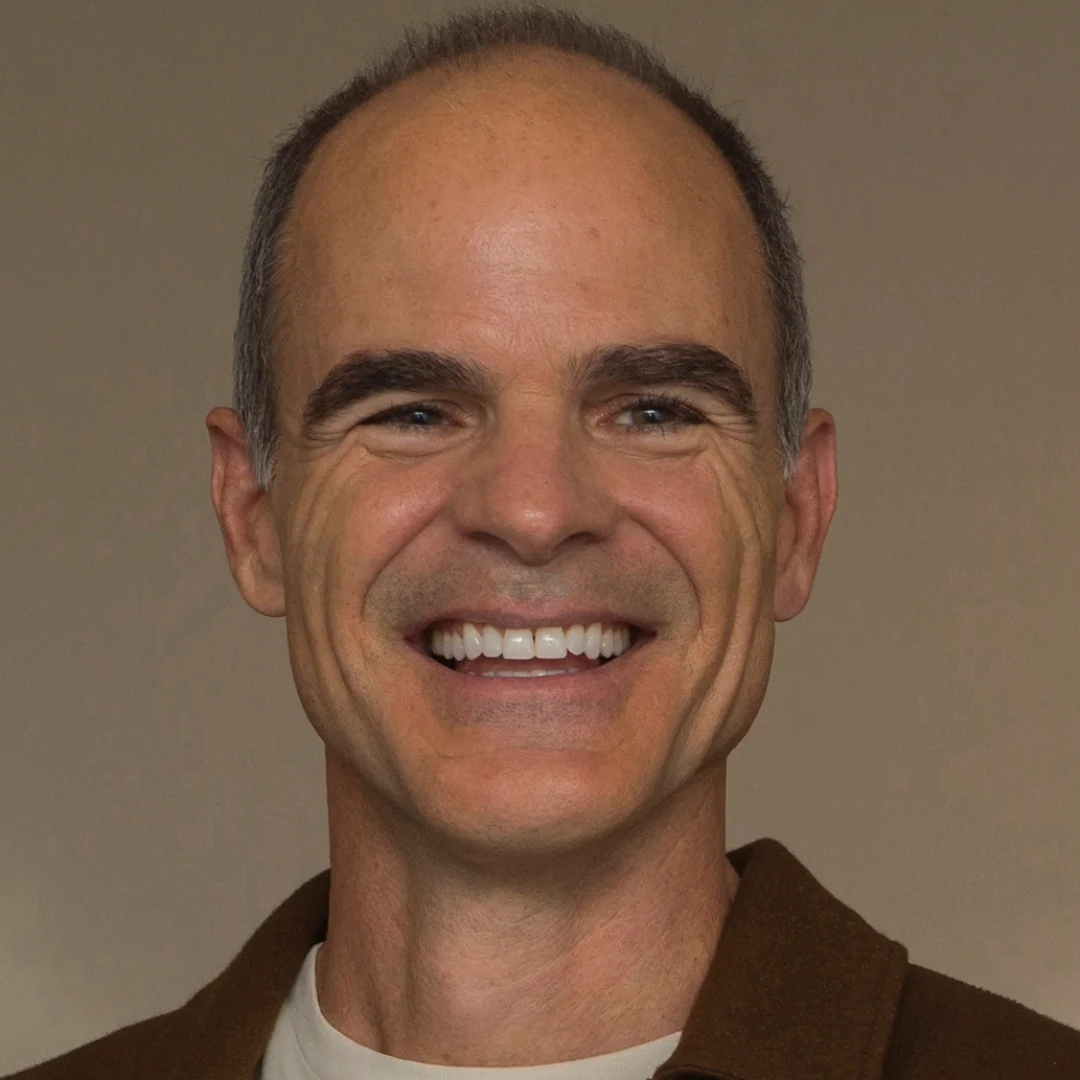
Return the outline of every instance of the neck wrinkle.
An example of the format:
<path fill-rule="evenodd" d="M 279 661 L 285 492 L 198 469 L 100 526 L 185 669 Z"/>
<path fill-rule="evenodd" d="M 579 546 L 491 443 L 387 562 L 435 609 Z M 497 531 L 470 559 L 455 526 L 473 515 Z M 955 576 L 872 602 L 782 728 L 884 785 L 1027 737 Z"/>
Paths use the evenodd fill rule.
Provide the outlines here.
<path fill-rule="evenodd" d="M 681 1030 L 716 948 L 739 878 L 725 857 L 723 766 L 688 783 L 634 829 L 577 858 L 549 861 L 530 876 L 519 863 L 513 873 L 450 858 L 381 798 L 333 778 L 328 756 L 332 866 L 329 929 L 315 968 L 319 1005 L 327 1021 L 348 1038 L 380 1053 L 417 1062 L 470 1067 L 511 1067 L 579 1060 L 650 1042 Z"/>

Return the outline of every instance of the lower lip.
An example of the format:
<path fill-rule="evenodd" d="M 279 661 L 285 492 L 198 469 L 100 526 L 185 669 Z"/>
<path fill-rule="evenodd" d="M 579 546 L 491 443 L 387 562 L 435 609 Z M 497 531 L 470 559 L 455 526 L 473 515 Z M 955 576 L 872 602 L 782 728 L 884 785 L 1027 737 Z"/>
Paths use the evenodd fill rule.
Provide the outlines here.
<path fill-rule="evenodd" d="M 505 695 L 522 696 L 541 692 L 551 694 L 567 693 L 576 696 L 607 692 L 635 667 L 637 656 L 648 643 L 647 639 L 634 642 L 626 652 L 604 664 L 581 671 L 539 676 L 489 676 L 458 672 L 439 663 L 425 651 L 421 654 L 432 674 L 448 692 L 462 692 L 490 697 L 500 697 Z M 519 661 L 523 666 L 527 661 Z"/>

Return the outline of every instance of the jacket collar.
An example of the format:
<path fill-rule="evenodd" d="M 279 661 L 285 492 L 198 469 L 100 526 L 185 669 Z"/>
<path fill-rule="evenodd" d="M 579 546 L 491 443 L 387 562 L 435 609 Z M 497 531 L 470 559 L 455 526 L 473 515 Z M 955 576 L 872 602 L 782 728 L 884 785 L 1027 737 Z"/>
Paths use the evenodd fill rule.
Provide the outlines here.
<path fill-rule="evenodd" d="M 176 1029 L 170 1025 L 161 1049 L 165 1080 L 253 1080 L 277 1019 L 310 948 L 327 937 L 331 870 L 325 870 L 296 890 L 258 928 L 225 970 L 174 1013 Z"/>
<path fill-rule="evenodd" d="M 869 1080 L 880 1077 L 907 967 L 907 951 L 874 930 L 854 912 L 828 893 L 783 845 L 764 838 L 728 854 L 741 879 L 716 952 L 673 1055 L 656 1073 L 657 1080 L 688 1073 L 732 1080 L 775 1080 L 780 1077 L 828 1077 L 832 1080 Z"/>
<path fill-rule="evenodd" d="M 882 936 L 836 898 L 832 897 L 780 843 L 764 838 L 728 854 L 741 879 L 717 949 L 673 1055 L 655 1074 L 657 1080 L 692 1074 L 724 1080 L 775 1080 L 780 1077 L 828 1077 L 832 1080 L 871 1080 L 880 1076 L 907 966 L 906 949 Z M 327 936 L 330 876 L 329 869 L 304 884 L 263 923 L 224 972 L 173 1014 L 176 1040 L 170 1039 L 171 1080 L 197 1076 L 210 1080 L 252 1080 L 279 1014 L 308 951 Z"/>

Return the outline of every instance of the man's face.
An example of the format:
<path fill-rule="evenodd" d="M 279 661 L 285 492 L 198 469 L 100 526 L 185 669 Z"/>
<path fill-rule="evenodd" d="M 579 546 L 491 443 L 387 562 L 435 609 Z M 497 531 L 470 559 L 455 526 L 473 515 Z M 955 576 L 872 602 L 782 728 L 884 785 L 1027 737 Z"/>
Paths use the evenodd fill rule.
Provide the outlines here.
<path fill-rule="evenodd" d="M 777 446 L 771 324 L 760 244 L 732 175 L 703 134 L 649 91 L 585 62 L 542 54 L 489 61 L 476 73 L 428 73 L 383 95 L 342 124 L 324 143 L 300 185 L 284 248 L 279 346 L 281 446 L 272 504 L 280 550 L 290 652 L 299 694 L 314 727 L 363 788 L 379 792 L 423 827 L 468 846 L 522 852 L 577 845 L 632 820 L 723 760 L 758 711 L 770 666 L 777 539 L 784 498 Z M 604 663 L 492 661 L 452 666 L 430 655 L 431 629 L 460 630 L 465 622 L 501 630 L 598 624 L 628 627 L 632 648 Z M 364 370 L 401 370 L 412 359 L 409 388 L 372 390 Z M 659 372 L 683 356 L 682 372 L 717 367 L 712 383 L 690 374 L 672 384 Z M 738 396 L 740 374 L 758 403 L 756 422 Z M 501 676 L 563 666 L 588 668 L 561 675 Z M 658 393 L 676 396 L 687 409 L 643 402 Z M 669 343 L 685 349 L 647 353 L 638 348 Z M 415 386 L 427 354 L 430 386 Z M 469 377 L 446 381 L 454 361 Z M 309 400 L 316 423 L 302 428 Z M 726 376 L 717 352 L 737 366 Z"/>

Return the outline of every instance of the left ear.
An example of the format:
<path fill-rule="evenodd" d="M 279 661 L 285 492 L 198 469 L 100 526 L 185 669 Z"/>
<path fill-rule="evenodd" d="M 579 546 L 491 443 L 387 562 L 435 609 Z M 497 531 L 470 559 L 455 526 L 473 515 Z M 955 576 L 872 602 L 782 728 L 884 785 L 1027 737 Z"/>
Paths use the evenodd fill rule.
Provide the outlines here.
<path fill-rule="evenodd" d="M 777 567 L 774 598 L 774 618 L 783 622 L 799 614 L 809 600 L 827 532 L 835 510 L 838 495 L 835 422 L 827 410 L 813 409 L 804 426 L 802 443 L 793 475 L 785 486 L 784 503 L 777 538 Z"/>

